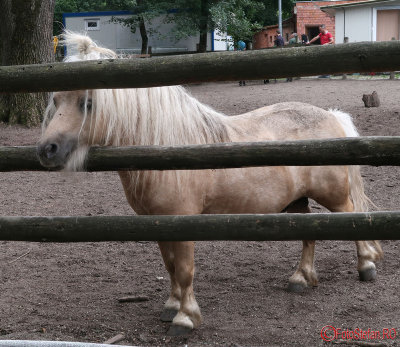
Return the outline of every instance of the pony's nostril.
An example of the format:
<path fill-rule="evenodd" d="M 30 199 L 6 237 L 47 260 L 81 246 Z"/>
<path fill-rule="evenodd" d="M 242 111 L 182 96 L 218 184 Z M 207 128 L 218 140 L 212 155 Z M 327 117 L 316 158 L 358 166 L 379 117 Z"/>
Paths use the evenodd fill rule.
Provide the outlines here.
<path fill-rule="evenodd" d="M 48 159 L 50 159 L 54 157 L 58 151 L 58 145 L 53 143 L 54 144 L 49 144 L 45 146 L 45 153 Z"/>

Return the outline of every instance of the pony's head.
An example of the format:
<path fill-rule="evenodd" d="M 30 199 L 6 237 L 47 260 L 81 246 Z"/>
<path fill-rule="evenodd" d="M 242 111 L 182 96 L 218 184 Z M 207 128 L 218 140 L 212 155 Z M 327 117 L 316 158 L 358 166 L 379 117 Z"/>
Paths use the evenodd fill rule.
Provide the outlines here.
<path fill-rule="evenodd" d="M 42 136 L 38 146 L 38 153 L 42 165 L 51 168 L 65 168 L 69 170 L 82 169 L 89 146 L 96 145 L 106 146 L 202 144 L 220 142 L 230 142 L 225 117 L 211 108 L 201 103 L 187 93 L 182 86 L 165 86 L 163 87 L 115 89 L 100 89 L 54 93 L 47 108 L 44 119 Z M 64 41 L 68 50 L 68 55 L 64 61 L 69 62 L 84 60 L 116 58 L 116 54 L 111 50 L 97 46 L 88 36 L 72 33 L 66 33 Z"/>
<path fill-rule="evenodd" d="M 60 168 L 75 169 L 83 165 L 89 145 L 100 144 L 100 134 L 96 134 L 93 124 L 95 124 L 98 116 L 96 112 L 95 103 L 92 99 L 95 91 L 87 90 L 79 91 L 57 92 L 52 94 L 50 101 L 45 113 L 42 129 L 42 135 L 38 145 L 38 153 L 41 164 L 46 167 L 56 169 Z M 87 36 L 69 32 L 65 32 L 63 41 L 68 50 L 68 54 L 64 60 L 66 62 L 111 58 L 116 58 L 116 54 L 112 51 L 105 48 L 99 47 Z"/>

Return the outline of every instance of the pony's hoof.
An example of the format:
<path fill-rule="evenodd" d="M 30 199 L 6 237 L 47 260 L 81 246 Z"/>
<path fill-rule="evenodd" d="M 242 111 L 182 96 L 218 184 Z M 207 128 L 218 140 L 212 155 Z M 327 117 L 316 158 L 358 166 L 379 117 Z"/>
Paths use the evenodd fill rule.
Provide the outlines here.
<path fill-rule="evenodd" d="M 160 317 L 161 321 L 166 322 L 172 322 L 174 318 L 178 312 L 178 310 L 174 309 L 164 309 Z"/>
<path fill-rule="evenodd" d="M 289 292 L 298 293 L 300 293 L 304 291 L 307 287 L 307 286 L 301 283 L 297 283 L 289 282 L 288 289 Z"/>
<path fill-rule="evenodd" d="M 360 271 L 359 272 L 359 277 L 361 281 L 372 281 L 376 279 L 376 274 L 377 276 L 376 269 L 374 268 L 367 268 L 367 269 Z"/>
<path fill-rule="evenodd" d="M 190 334 L 193 329 L 189 327 L 180 325 L 171 325 L 167 333 L 168 336 L 185 336 Z"/>

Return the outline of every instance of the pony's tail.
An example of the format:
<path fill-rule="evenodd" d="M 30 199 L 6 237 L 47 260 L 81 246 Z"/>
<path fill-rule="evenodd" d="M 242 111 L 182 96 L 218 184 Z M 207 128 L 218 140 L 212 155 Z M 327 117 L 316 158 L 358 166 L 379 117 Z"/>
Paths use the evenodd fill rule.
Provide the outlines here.
<path fill-rule="evenodd" d="M 370 206 L 376 206 L 366 195 L 364 191 L 364 185 L 362 177 L 360 171 L 360 167 L 357 165 L 349 165 L 348 168 L 349 175 L 350 197 L 353 203 L 354 212 L 367 212 Z M 336 118 L 339 122 L 343 128 L 347 137 L 358 137 L 359 134 L 352 120 L 350 115 L 341 111 L 334 109 L 336 110 L 329 110 Z M 377 240 L 372 240 L 367 242 L 368 245 L 372 244 L 373 248 L 377 251 L 376 260 L 383 258 L 383 251 L 379 241 Z"/>
<path fill-rule="evenodd" d="M 354 212 L 367 212 L 370 206 L 376 206 L 366 195 L 364 189 L 364 185 L 359 166 L 357 165 L 350 165 L 348 168 L 349 175 L 350 197 L 353 203 L 354 208 Z M 352 120 L 350 115 L 341 111 L 334 109 L 335 110 L 330 109 L 329 111 L 334 115 L 339 122 L 343 128 L 347 137 L 358 137 L 359 134 Z"/>

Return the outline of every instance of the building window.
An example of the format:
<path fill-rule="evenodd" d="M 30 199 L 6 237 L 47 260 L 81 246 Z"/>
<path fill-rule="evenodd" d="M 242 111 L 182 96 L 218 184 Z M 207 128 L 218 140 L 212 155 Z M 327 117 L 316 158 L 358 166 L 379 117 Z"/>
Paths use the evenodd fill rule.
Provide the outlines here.
<path fill-rule="evenodd" d="M 90 31 L 96 30 L 100 30 L 100 19 L 86 19 L 85 22 L 85 30 Z"/>

